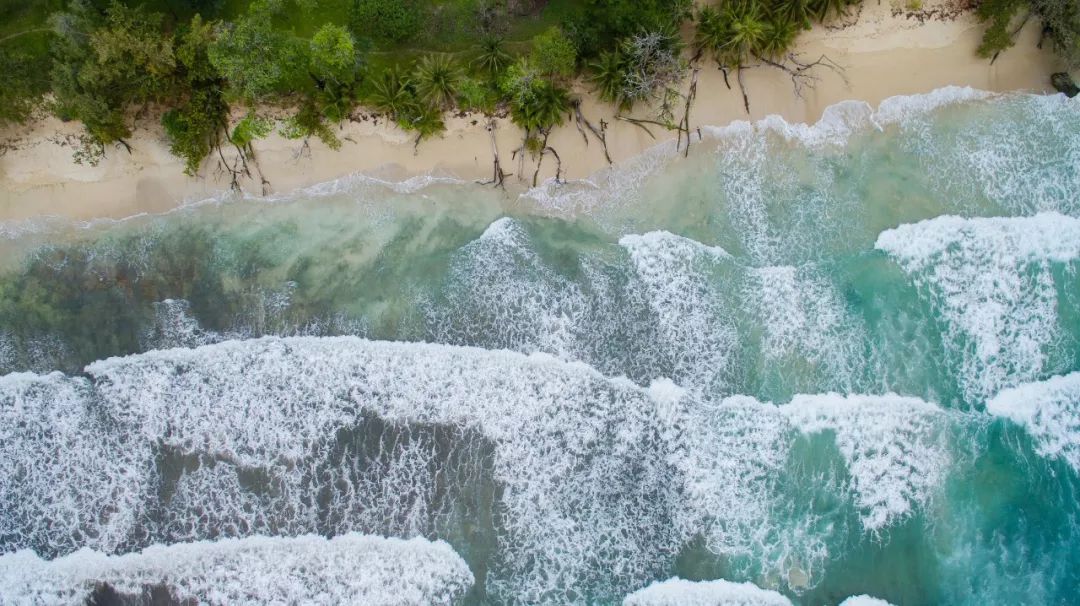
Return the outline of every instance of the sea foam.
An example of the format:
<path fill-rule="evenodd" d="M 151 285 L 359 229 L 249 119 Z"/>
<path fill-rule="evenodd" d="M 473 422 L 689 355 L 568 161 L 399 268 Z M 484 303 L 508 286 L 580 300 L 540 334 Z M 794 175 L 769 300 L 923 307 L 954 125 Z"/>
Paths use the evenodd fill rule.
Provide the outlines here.
<path fill-rule="evenodd" d="M 296 337 L 237 341 L 102 360 L 85 368 L 90 380 L 59 375 L 10 375 L 0 380 L 4 435 L 0 500 L 14 515 L 5 518 L 3 549 L 33 548 L 52 557 L 85 547 L 116 554 L 162 543 L 263 534 L 340 534 L 353 531 L 441 537 L 462 513 L 454 491 L 469 495 L 474 507 L 499 510 L 498 523 L 486 532 L 500 545 L 484 582 L 488 595 L 539 602 L 577 602 L 573 587 L 588 585 L 600 595 L 621 595 L 664 572 L 682 547 L 699 536 L 711 552 L 757 563 L 739 569 L 790 573 L 792 586 L 812 585 L 815 565 L 828 555 L 807 511 L 776 509 L 778 484 L 784 477 L 795 432 L 832 431 L 851 476 L 850 491 L 867 529 L 876 531 L 903 519 L 933 496 L 950 460 L 933 427 L 945 420 L 933 405 L 901 396 L 800 396 L 780 408 L 742 395 L 712 401 L 662 378 L 645 389 L 624 378 L 608 378 L 583 363 L 561 361 L 551 356 L 431 344 L 375 342 L 352 337 Z"/>
<path fill-rule="evenodd" d="M 791 606 L 791 601 L 778 592 L 761 588 L 749 582 L 737 583 L 724 580 L 702 581 L 697 582 L 685 580 L 676 577 L 663 581 L 654 582 L 648 586 L 629 595 L 623 601 L 623 606 Z"/>
<path fill-rule="evenodd" d="M 221 605 L 284 603 L 327 604 L 360 603 L 373 606 L 418 606 L 454 604 L 472 585 L 475 578 L 464 561 L 444 542 L 415 538 L 406 540 L 349 533 L 329 539 L 312 535 L 289 538 L 256 537 L 153 546 L 136 553 L 114 556 L 84 549 L 49 562 L 26 550 L 0 556 L 0 595 L 4 604 L 53 605 L 87 603 L 106 584 L 123 597 L 134 598 L 155 587 L 163 587 L 175 602 Z"/>
<path fill-rule="evenodd" d="M 1056 376 L 1044 381 L 1027 383 L 1002 391 L 986 403 L 987 412 L 993 415 L 1007 418 L 1024 427 L 1035 441 L 1037 451 L 1044 457 L 1063 460 L 1080 473 L 1080 371 L 1063 376 Z"/>
<path fill-rule="evenodd" d="M 958 359 L 958 380 L 969 404 L 983 401 L 1001 389 L 1037 378 L 1046 368 L 1051 350 L 1060 334 L 1057 310 L 1058 301 L 1053 266 L 1072 263 L 1080 257 L 1080 220 L 1052 212 L 1028 217 L 1006 218 L 967 218 L 944 216 L 883 231 L 874 245 L 895 260 L 927 295 L 944 319 L 946 344 L 951 354 Z M 1075 267 L 1065 271 L 1074 277 Z"/>
<path fill-rule="evenodd" d="M 363 524 L 372 501 L 328 511 L 305 495 L 346 486 L 350 495 L 368 480 L 392 482 L 398 494 L 420 494 L 409 508 L 386 510 L 401 532 L 433 531 L 431 517 L 447 513 L 422 497 L 441 463 L 437 452 L 403 450 L 388 442 L 387 475 L 370 479 L 371 469 L 350 470 L 351 460 L 334 455 L 341 431 L 363 431 L 369 414 L 393 426 L 447 427 L 479 433 L 494 452 L 492 472 L 500 484 L 500 567 L 487 578 L 488 592 L 536 601 L 583 583 L 621 588 L 657 573 L 686 537 L 664 520 L 678 504 L 658 433 L 657 406 L 647 391 L 623 379 L 609 380 L 583 364 L 566 364 L 553 358 L 438 345 L 378 343 L 343 337 L 230 341 L 194 349 L 177 349 L 97 362 L 86 368 L 94 383 L 58 376 L 5 378 L 4 413 L 22 418 L 48 413 L 52 402 L 64 402 L 62 425 L 70 430 L 55 439 L 24 424 L 5 423 L 4 463 L 8 469 L 35 469 L 29 482 L 7 473 L 2 500 L 36 509 L 15 518 L 5 548 L 51 548 L 62 554 L 89 542 L 105 552 L 214 534 L 245 536 L 253 531 L 338 533 Z M 180 476 L 161 502 L 143 488 L 166 480 L 153 462 L 164 453 L 183 464 Z M 79 506 L 96 495 L 116 511 L 103 524 Z M 73 392 L 63 399 L 48 393 L 27 394 L 23 383 Z M 52 520 L 79 521 L 78 529 L 56 528 Z M 326 514 L 337 520 L 337 527 L 317 526 Z M 91 481 L 68 480 L 72 472 Z M 620 561 L 618 572 L 604 563 Z"/>
<path fill-rule="evenodd" d="M 673 361 L 673 378 L 685 387 L 694 388 L 714 393 L 722 387 L 731 370 L 738 341 L 734 325 L 713 291 L 708 277 L 716 263 L 729 261 L 730 255 L 720 247 L 710 247 L 690 239 L 665 232 L 651 232 L 646 234 L 623 236 L 618 243 L 627 250 L 637 275 L 659 320 L 660 331 L 668 348 L 668 355 Z"/>
<path fill-rule="evenodd" d="M 796 396 L 788 405 L 781 408 L 796 427 L 806 434 L 834 431 L 836 444 L 846 462 L 863 526 L 868 530 L 877 531 L 912 514 L 916 507 L 927 504 L 942 484 L 950 464 L 947 436 L 940 433 L 948 419 L 940 408 L 919 399 L 895 395 L 871 396 L 824 394 Z"/>

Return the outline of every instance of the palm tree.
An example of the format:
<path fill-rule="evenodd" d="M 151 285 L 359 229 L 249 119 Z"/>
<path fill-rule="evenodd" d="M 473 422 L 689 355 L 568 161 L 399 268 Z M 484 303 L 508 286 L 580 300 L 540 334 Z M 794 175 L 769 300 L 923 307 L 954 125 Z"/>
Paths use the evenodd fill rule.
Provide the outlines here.
<path fill-rule="evenodd" d="M 419 62 L 414 71 L 414 82 L 417 93 L 422 100 L 435 108 L 446 109 L 451 108 L 457 95 L 458 85 L 463 75 L 450 56 L 445 54 L 433 54 L 425 57 Z"/>
<path fill-rule="evenodd" d="M 552 127 L 563 123 L 570 106 L 569 92 L 549 81 L 537 81 L 532 87 L 531 94 L 527 95 L 517 96 L 511 99 L 511 112 L 512 120 L 528 132 L 535 131 L 545 132 Z"/>
<path fill-rule="evenodd" d="M 849 3 L 849 0 L 810 0 L 810 7 L 812 15 L 819 21 L 825 21 L 831 12 L 838 15 L 842 15 L 846 13 L 846 9 Z"/>
<path fill-rule="evenodd" d="M 482 71 L 486 71 L 491 74 L 497 74 L 507 67 L 512 61 L 510 54 L 505 51 L 504 46 L 503 39 L 499 37 L 486 37 L 480 43 L 477 49 L 477 55 L 472 63 L 473 67 Z"/>
<path fill-rule="evenodd" d="M 623 110 L 629 110 L 630 100 L 624 95 L 625 73 L 624 59 L 618 50 L 604 51 L 596 61 L 590 64 L 593 73 L 590 79 L 595 83 L 601 100 L 618 105 Z"/>
<path fill-rule="evenodd" d="M 701 54 L 708 51 L 718 63 L 724 65 L 728 63 L 724 54 L 724 49 L 731 37 L 730 22 L 725 14 L 723 14 L 713 6 L 705 6 L 697 14 L 697 26 L 695 32 L 693 45 L 696 53 Z"/>
<path fill-rule="evenodd" d="M 790 49 L 798 33 L 798 29 L 795 23 L 791 19 L 777 17 L 766 23 L 765 33 L 757 53 L 767 59 L 776 59 L 780 57 Z"/>
<path fill-rule="evenodd" d="M 409 85 L 409 79 L 396 67 L 382 73 L 380 78 L 373 83 L 373 91 L 369 99 L 370 104 L 380 111 L 395 117 L 405 113 L 415 104 L 415 99 Z"/>
<path fill-rule="evenodd" d="M 779 18 L 786 18 L 804 29 L 810 29 L 813 12 L 811 6 L 812 0 L 781 0 L 774 5 L 773 16 Z"/>
<path fill-rule="evenodd" d="M 738 59 L 740 64 L 745 57 L 761 53 L 767 32 L 767 26 L 760 5 L 753 0 L 745 0 L 731 6 L 729 10 L 731 14 L 731 38 L 728 42 L 728 47 Z"/>

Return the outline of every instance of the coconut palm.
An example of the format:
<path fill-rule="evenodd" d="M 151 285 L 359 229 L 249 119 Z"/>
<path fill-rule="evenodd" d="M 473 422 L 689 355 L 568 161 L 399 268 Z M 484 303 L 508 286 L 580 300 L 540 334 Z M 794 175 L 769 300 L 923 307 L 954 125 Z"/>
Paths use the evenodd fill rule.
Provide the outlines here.
<path fill-rule="evenodd" d="M 570 107 L 569 92 L 549 81 L 543 80 L 536 82 L 532 87 L 531 94 L 517 97 L 511 100 L 511 116 L 513 121 L 528 132 L 535 131 L 546 131 L 552 127 L 562 124 Z"/>
<path fill-rule="evenodd" d="M 697 24 L 695 32 L 693 45 L 696 53 L 700 54 L 708 52 L 719 63 L 723 65 L 728 64 L 725 48 L 732 36 L 728 15 L 711 6 L 705 6 L 698 13 L 696 18 Z"/>
<path fill-rule="evenodd" d="M 760 56 L 769 59 L 775 59 L 782 56 L 791 48 L 798 33 L 798 26 L 788 18 L 775 18 L 766 23 L 764 36 L 757 51 Z"/>
<path fill-rule="evenodd" d="M 596 90 L 601 100 L 618 105 L 621 110 L 630 110 L 630 100 L 624 96 L 625 73 L 625 62 L 623 56 L 618 50 L 602 52 L 597 61 L 590 64 L 593 73 L 590 79 L 597 86 Z"/>
<path fill-rule="evenodd" d="M 828 16 L 832 13 L 838 15 L 842 15 L 846 13 L 846 9 L 850 0 L 810 0 L 810 9 L 813 16 L 819 21 L 825 21 Z"/>
<path fill-rule="evenodd" d="M 398 68 L 392 68 L 382 73 L 373 84 L 373 91 L 368 100 L 371 105 L 378 110 L 395 117 L 405 113 L 415 104 L 415 99 L 410 87 L 409 79 Z"/>
<path fill-rule="evenodd" d="M 432 54 L 423 58 L 414 69 L 413 80 L 418 96 L 425 102 L 436 108 L 445 109 L 452 107 L 457 94 L 457 90 L 463 74 L 450 56 L 445 54 Z"/>
<path fill-rule="evenodd" d="M 781 0 L 775 4 L 771 13 L 775 19 L 783 19 L 785 18 L 803 29 L 810 29 L 811 25 L 811 19 L 814 15 L 811 5 L 812 0 Z"/>
<path fill-rule="evenodd" d="M 505 51 L 504 46 L 503 39 L 499 37 L 487 37 L 482 40 L 477 49 L 477 54 L 472 63 L 473 68 L 493 74 L 497 74 L 506 68 L 512 61 L 512 57 Z"/>
<path fill-rule="evenodd" d="M 727 46 L 738 59 L 739 63 L 746 57 L 761 53 L 767 34 L 767 23 L 760 5 L 752 0 L 745 0 L 731 6 L 729 10 L 731 14 L 730 28 L 732 36 Z"/>

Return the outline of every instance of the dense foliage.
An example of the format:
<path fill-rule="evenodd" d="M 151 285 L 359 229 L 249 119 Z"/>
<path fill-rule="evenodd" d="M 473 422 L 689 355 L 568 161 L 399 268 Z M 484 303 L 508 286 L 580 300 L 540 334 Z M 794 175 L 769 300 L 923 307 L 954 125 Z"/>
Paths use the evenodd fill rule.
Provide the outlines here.
<path fill-rule="evenodd" d="M 251 158 L 253 140 L 270 134 L 274 123 L 257 113 L 271 106 L 292 108 L 290 116 L 279 122 L 282 135 L 306 140 L 314 136 L 333 148 L 341 144 L 334 128 L 362 104 L 375 109 L 422 138 L 442 131 L 444 111 L 509 112 L 513 120 L 531 133 L 545 132 L 564 120 L 575 103 L 570 85 L 582 75 L 603 98 L 626 112 L 642 104 L 660 108 L 662 124 L 671 124 L 671 105 L 684 94 L 689 65 L 684 47 L 684 25 L 693 22 L 692 61 L 706 57 L 726 69 L 762 62 L 784 63 L 800 30 L 844 12 L 851 0 L 731 0 L 702 4 L 695 12 L 692 0 L 167 0 L 0 0 L 0 125 L 28 120 L 36 108 L 46 108 L 64 119 L 79 120 L 86 128 L 76 159 L 95 162 L 115 147 L 126 148 L 135 115 L 157 113 L 186 172 L 197 173 L 207 158 L 228 144 Z M 984 0 L 977 12 L 989 25 L 980 52 L 989 57 L 1012 44 L 1018 22 L 1029 12 L 1043 20 L 1049 43 L 1073 65 L 1080 65 L 1080 11 L 1075 0 Z"/>
<path fill-rule="evenodd" d="M 992 57 L 1014 45 L 1019 29 L 1033 16 L 1041 20 L 1045 38 L 1072 69 L 1080 67 L 1080 4 L 1073 0 L 984 0 L 977 9 L 977 15 L 987 26 L 978 53 L 985 57 Z"/>

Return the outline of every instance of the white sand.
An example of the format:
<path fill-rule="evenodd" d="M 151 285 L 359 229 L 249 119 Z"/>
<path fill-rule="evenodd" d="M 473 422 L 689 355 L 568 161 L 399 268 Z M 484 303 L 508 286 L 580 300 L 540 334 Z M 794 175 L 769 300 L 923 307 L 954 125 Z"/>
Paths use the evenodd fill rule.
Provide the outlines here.
<path fill-rule="evenodd" d="M 710 61 L 701 61 L 697 100 L 691 113 L 691 128 L 779 114 L 789 122 L 815 122 L 827 106 L 854 98 L 874 105 L 893 95 L 924 93 L 951 84 L 993 91 L 1023 90 L 1048 93 L 1050 74 L 1063 68 L 1050 51 L 1035 48 L 1040 28 L 1034 20 L 1022 31 L 1015 47 L 1002 54 L 994 64 L 974 54 L 983 29 L 970 11 L 952 19 L 930 18 L 923 23 L 886 3 L 870 0 L 847 19 L 848 26 L 817 27 L 799 37 L 799 53 L 807 62 L 825 54 L 844 68 L 843 75 L 818 67 L 818 85 L 796 98 L 789 75 L 768 65 L 743 71 L 751 105 L 747 115 L 736 81 L 731 77 L 732 90 L 725 85 L 723 75 Z M 230 181 L 214 156 L 205 162 L 197 178 L 184 176 L 181 162 L 169 153 L 167 140 L 155 117 L 139 121 L 130 141 L 133 150 L 109 149 L 106 158 L 96 167 L 74 164 L 71 144 L 82 126 L 48 118 L 0 135 L 10 148 L 0 158 L 0 221 L 50 215 L 75 218 L 122 217 L 144 212 L 162 212 L 191 200 L 204 199 L 228 190 Z M 254 144 L 259 163 L 272 192 L 281 192 L 357 173 L 376 174 L 396 178 L 433 171 L 466 179 L 490 179 L 492 172 L 492 144 L 483 115 L 447 118 L 447 132 L 414 148 L 412 137 L 381 118 L 343 124 L 338 131 L 344 147 L 334 152 L 315 139 L 301 154 L 301 143 L 275 134 Z M 637 126 L 614 119 L 614 109 L 593 99 L 582 84 L 583 113 L 594 125 L 606 120 L 609 152 L 616 164 L 676 134 L 653 126 L 654 139 Z M 590 136 L 589 146 L 571 121 L 551 134 L 549 143 L 563 159 L 564 179 L 583 178 L 607 165 L 600 144 Z M 521 131 L 507 119 L 496 119 L 496 139 L 504 170 L 515 173 L 520 165 L 509 156 L 521 143 Z M 507 177 L 507 186 L 529 186 L 536 160 L 529 158 L 520 174 Z M 541 179 L 554 175 L 555 162 L 549 154 L 540 173 Z M 257 178 L 243 183 L 245 190 L 258 194 L 263 190 Z M 644 108 L 633 115 L 652 117 Z"/>

